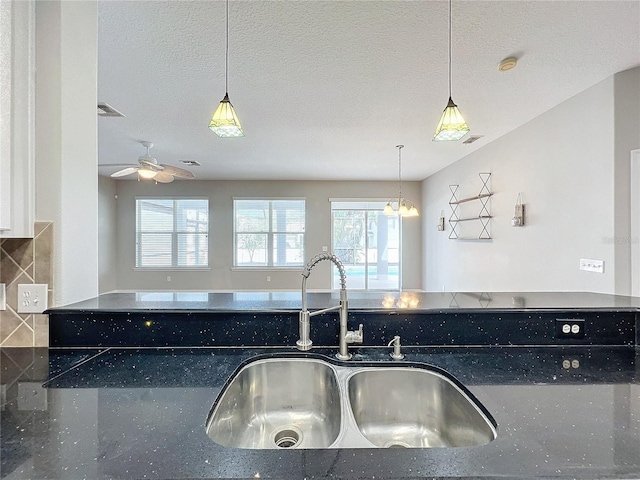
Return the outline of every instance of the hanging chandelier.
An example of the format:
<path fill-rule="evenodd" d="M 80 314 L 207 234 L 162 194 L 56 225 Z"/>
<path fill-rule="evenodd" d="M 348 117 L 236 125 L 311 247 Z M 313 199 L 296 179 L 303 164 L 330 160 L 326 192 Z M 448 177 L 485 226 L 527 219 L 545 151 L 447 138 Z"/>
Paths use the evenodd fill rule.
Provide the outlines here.
<path fill-rule="evenodd" d="M 398 177 L 399 191 L 397 203 L 397 208 L 396 210 L 392 204 L 395 200 L 389 200 L 383 211 L 384 215 L 389 216 L 393 216 L 397 215 L 401 217 L 415 217 L 419 216 L 419 212 L 413 203 L 409 203 L 402 195 L 401 159 L 401 151 L 404 145 L 397 145 L 398 151 Z"/>
<path fill-rule="evenodd" d="M 228 68 L 229 46 L 229 0 L 226 0 L 226 39 L 225 62 L 225 95 L 212 117 L 209 127 L 214 133 L 220 137 L 226 138 L 233 137 L 244 137 L 243 130 L 234 108 L 229 99 L 228 92 Z"/>
<path fill-rule="evenodd" d="M 452 0 L 449 0 L 449 68 L 448 72 L 449 82 L 449 99 L 447 105 L 444 110 L 432 141 L 457 141 L 469 132 L 470 130 L 459 109 L 452 99 L 451 88 L 452 81 L 451 80 L 452 58 L 451 52 L 452 48 Z"/>

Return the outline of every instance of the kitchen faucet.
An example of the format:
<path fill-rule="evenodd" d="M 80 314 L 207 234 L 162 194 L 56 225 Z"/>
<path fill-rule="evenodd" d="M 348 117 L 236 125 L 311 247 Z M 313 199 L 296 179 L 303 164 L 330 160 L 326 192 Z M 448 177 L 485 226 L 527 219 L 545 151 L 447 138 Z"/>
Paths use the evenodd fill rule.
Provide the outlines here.
<path fill-rule="evenodd" d="M 304 351 L 310 350 L 312 345 L 310 338 L 310 317 L 336 310 L 340 311 L 339 315 L 340 319 L 339 351 L 335 356 L 341 360 L 349 360 L 352 356 L 348 351 L 348 343 L 362 343 L 363 339 L 363 325 L 359 324 L 359 330 L 355 331 L 348 331 L 347 321 L 348 319 L 348 306 L 346 290 L 346 276 L 344 268 L 341 262 L 335 254 L 325 252 L 317 255 L 310 260 L 306 265 L 302 273 L 303 278 L 302 283 L 302 309 L 299 313 L 299 339 L 296 343 L 298 349 Z M 328 260 L 334 263 L 339 270 L 341 287 L 340 290 L 340 305 L 310 312 L 307 310 L 307 303 L 306 282 L 310 274 L 313 267 L 322 260 Z"/>

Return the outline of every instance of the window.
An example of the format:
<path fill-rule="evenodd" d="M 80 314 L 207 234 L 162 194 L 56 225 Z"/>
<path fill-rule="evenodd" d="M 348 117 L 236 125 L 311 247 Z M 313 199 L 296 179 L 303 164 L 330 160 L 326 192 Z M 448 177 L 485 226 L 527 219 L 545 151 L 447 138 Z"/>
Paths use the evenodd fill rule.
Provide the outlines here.
<path fill-rule="evenodd" d="M 284 200 L 252 199 L 234 199 L 234 265 L 238 267 L 296 267 L 304 265 L 305 215 L 305 199 Z"/>
<path fill-rule="evenodd" d="M 163 268 L 189 268 L 208 267 L 208 199 L 196 198 L 173 199 L 169 198 L 136 198 L 136 267 Z"/>
<path fill-rule="evenodd" d="M 400 266 L 400 241 L 400 219 L 396 216 L 384 216 L 383 211 L 386 202 L 370 201 L 331 201 L 332 217 L 332 249 L 344 265 L 347 276 L 347 288 L 354 289 L 400 290 Z M 340 281 L 338 269 L 333 266 L 333 288 L 340 289 Z"/>

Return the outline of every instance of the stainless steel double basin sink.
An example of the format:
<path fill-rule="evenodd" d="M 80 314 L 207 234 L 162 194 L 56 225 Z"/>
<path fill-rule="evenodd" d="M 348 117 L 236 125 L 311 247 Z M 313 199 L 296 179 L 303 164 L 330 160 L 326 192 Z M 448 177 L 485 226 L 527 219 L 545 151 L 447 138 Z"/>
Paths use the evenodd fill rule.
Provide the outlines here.
<path fill-rule="evenodd" d="M 496 438 L 496 423 L 486 410 L 463 385 L 445 371 L 423 364 L 383 362 L 379 364 L 342 363 L 316 356 L 263 358 L 252 361 L 237 370 L 216 399 L 207 420 L 206 429 L 211 440 L 223 446 L 248 449 L 398 448 L 469 447 L 487 444 Z"/>

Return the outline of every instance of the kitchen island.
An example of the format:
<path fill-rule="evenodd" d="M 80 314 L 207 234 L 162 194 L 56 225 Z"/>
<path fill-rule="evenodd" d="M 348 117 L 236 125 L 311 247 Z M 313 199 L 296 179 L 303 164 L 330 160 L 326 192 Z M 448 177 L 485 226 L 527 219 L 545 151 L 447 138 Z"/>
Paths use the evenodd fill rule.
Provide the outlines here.
<path fill-rule="evenodd" d="M 215 397 L 237 367 L 256 356 L 292 352 L 298 325 L 295 294 L 276 293 L 217 298 L 218 294 L 187 298 L 117 294 L 50 311 L 53 349 L 2 349 L 2 479 L 254 478 L 300 479 L 305 478 L 640 478 L 640 391 L 635 298 L 590 294 L 456 294 L 415 294 L 419 304 L 409 308 L 383 307 L 384 296 L 350 297 L 350 323 L 364 322 L 365 341 L 351 361 L 390 362 L 387 339 L 400 332 L 406 361 L 436 365 L 456 377 L 488 410 L 497 423 L 497 439 L 479 447 L 408 449 L 243 450 L 219 446 L 206 435 L 205 424 Z M 335 355 L 337 320 L 330 314 L 312 319 L 313 354 Z M 197 332 L 211 343 L 168 345 L 169 329 L 183 341 L 195 338 L 185 332 L 208 321 L 214 325 Z M 585 326 L 583 336 L 559 338 L 557 319 Z M 310 294 L 310 308 L 333 306 L 332 294 Z M 76 345 L 78 334 L 71 328 L 87 330 L 87 345 Z M 128 344 L 131 338 L 157 344 L 141 348 Z M 435 299 L 457 301 L 457 305 L 434 304 Z M 98 325 L 101 336 L 90 333 Z"/>

